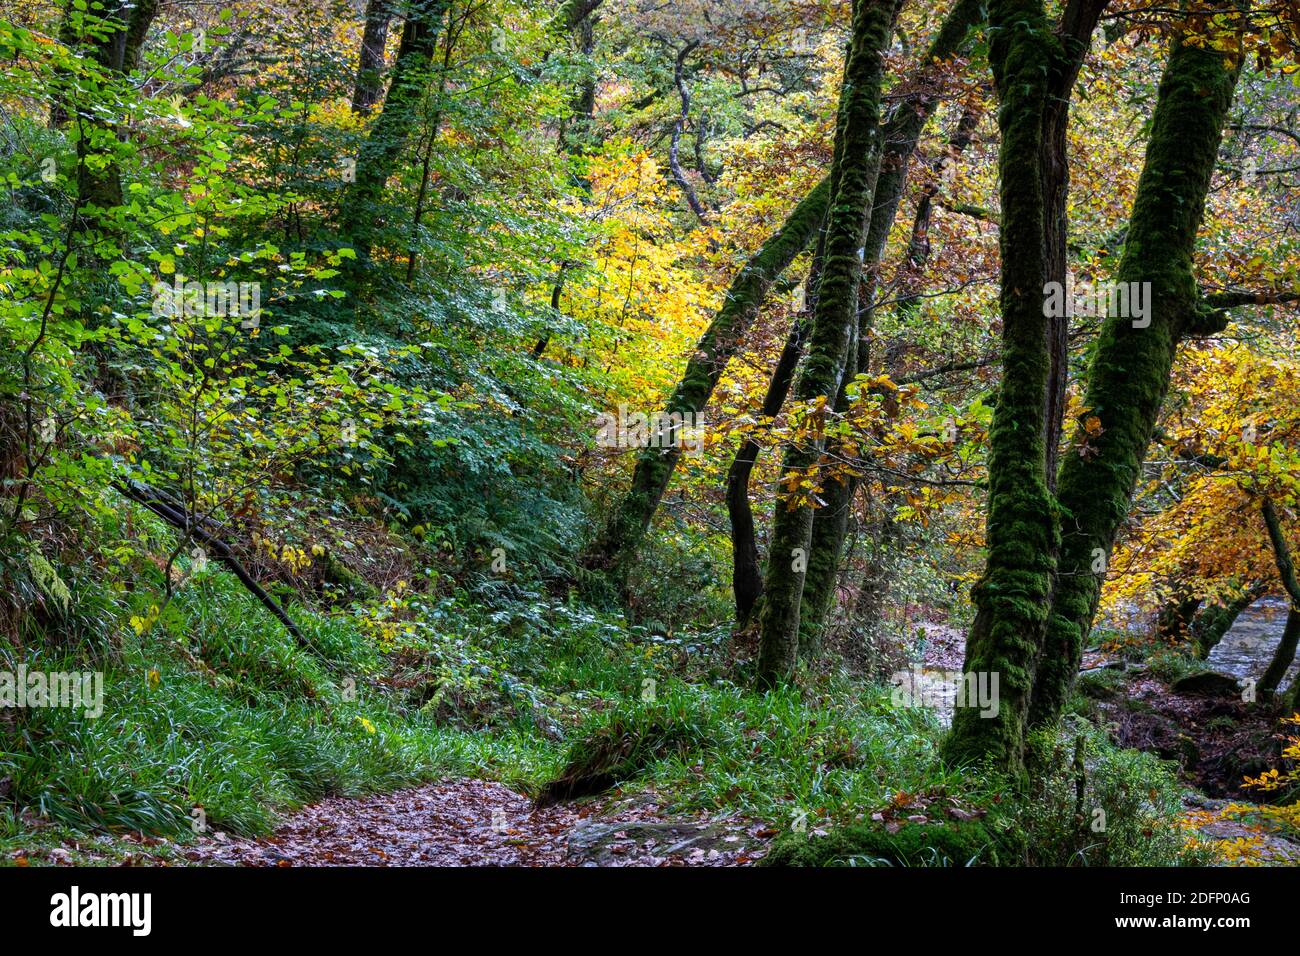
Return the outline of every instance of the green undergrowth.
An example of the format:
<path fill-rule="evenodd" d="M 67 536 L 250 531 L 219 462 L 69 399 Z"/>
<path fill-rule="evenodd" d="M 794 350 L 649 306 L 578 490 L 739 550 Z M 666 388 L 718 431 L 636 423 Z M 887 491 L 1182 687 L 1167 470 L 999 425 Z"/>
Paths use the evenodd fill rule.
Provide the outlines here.
<path fill-rule="evenodd" d="M 285 812 L 328 795 L 383 791 L 455 774 L 499 779 L 537 796 L 564 773 L 605 775 L 583 791 L 655 788 L 674 810 L 737 811 L 783 825 L 797 817 L 837 819 L 900 788 L 942 785 L 946 780 L 934 757 L 937 726 L 920 711 L 895 711 L 882 691 L 839 674 L 806 676 L 801 688 L 758 695 L 728 681 L 724 629 L 666 634 L 578 605 L 498 583 L 471 592 L 430 586 L 398 600 L 325 612 L 290 606 L 306 638 L 301 646 L 227 575 L 214 571 L 182 589 L 160 614 L 147 591 L 107 596 L 102 627 L 113 636 L 59 644 L 60 656 L 22 657 L 26 667 L 104 673 L 103 714 L 94 718 L 75 708 L 13 710 L 0 728 L 0 841 L 25 838 L 33 824 L 99 833 L 140 832 L 186 838 L 201 818 L 209 831 L 261 835 Z"/>
<path fill-rule="evenodd" d="M 133 832 L 188 841 L 200 820 L 208 833 L 265 834 L 284 813 L 324 797 L 386 791 L 453 775 L 498 779 L 545 802 L 603 793 L 652 791 L 669 813 L 737 814 L 789 834 L 775 858 L 792 864 L 831 863 L 914 865 L 1165 862 L 1177 855 L 1173 841 L 1144 835 L 1168 816 L 1174 799 L 1156 762 L 1089 737 L 1086 816 L 1094 805 L 1108 808 L 1109 835 L 1100 841 L 1075 825 L 1077 774 L 1053 771 L 1027 811 L 1012 813 L 997 778 L 943 765 L 937 753 L 942 729 L 928 709 L 895 707 L 887 691 L 834 667 L 802 672 L 795 686 L 758 694 L 737 681 L 725 630 L 660 632 L 659 625 L 629 625 L 616 615 L 501 581 L 461 590 L 433 577 L 419 586 L 335 611 L 289 607 L 305 636 L 300 645 L 225 573 L 212 571 L 187 586 L 159 613 L 147 591 L 104 595 L 74 586 L 74 600 L 98 610 L 80 638 L 45 642 L 45 656 L 20 658 L 28 668 L 104 672 L 103 714 L 95 718 L 68 707 L 8 711 L 0 723 L 0 854 L 75 832 L 106 843 L 105 860 L 134 852 L 111 841 Z M 876 811 L 913 801 L 938 808 L 927 825 L 890 834 L 872 819 Z M 0 669 L 14 669 L 20 659 L 11 653 Z"/>
<path fill-rule="evenodd" d="M 721 680 L 695 684 L 673 678 L 656 686 L 653 694 L 629 698 L 593 715 L 573 732 L 563 769 L 550 784 L 549 795 L 587 792 L 612 783 L 652 787 L 675 809 L 686 811 L 735 811 L 783 826 L 847 819 L 901 791 L 967 789 L 959 775 L 947 773 L 937 759 L 938 724 L 924 711 L 893 708 L 886 692 L 838 673 L 805 676 L 802 685 L 760 694 Z"/>
<path fill-rule="evenodd" d="M 981 804 L 958 819 L 866 820 L 821 831 L 804 828 L 787 832 L 776 841 L 763 864 L 777 866 L 1050 866 L 1191 866 L 1211 863 L 1206 851 L 1192 847 L 1175 821 L 1182 808 L 1182 789 L 1170 767 L 1151 755 L 1113 747 L 1102 731 L 1083 720 L 1069 719 L 1062 727 L 1038 732 L 1031 740 L 1031 782 L 998 786 L 995 775 L 985 775 L 985 797 L 968 794 Z"/>
<path fill-rule="evenodd" d="M 1022 853 L 1015 831 L 1000 832 L 977 821 L 960 823 L 903 825 L 894 832 L 874 823 L 853 824 L 820 836 L 797 832 L 787 833 L 777 841 L 762 863 L 767 866 L 818 867 L 843 866 L 909 866 L 926 867 L 1015 865 Z"/>
<path fill-rule="evenodd" d="M 392 655 L 379 651 L 350 617 L 292 608 L 307 640 L 301 647 L 225 574 L 214 574 L 181 593 L 143 634 L 121 626 L 105 651 L 78 650 L 20 658 L 26 669 L 103 673 L 103 713 L 91 717 L 84 708 L 34 707 L 6 711 L 0 730 L 0 841 L 19 839 L 32 827 L 57 826 L 97 832 L 137 831 L 175 837 L 194 833 L 200 820 L 206 830 L 258 835 L 270 829 L 279 814 L 326 796 L 390 790 L 452 773 L 517 781 L 535 778 L 554 763 L 554 746 L 527 721 L 505 722 L 488 732 L 445 724 L 436 714 L 414 705 L 389 684 Z M 20 660 L 10 652 L 0 669 L 15 671 Z"/>

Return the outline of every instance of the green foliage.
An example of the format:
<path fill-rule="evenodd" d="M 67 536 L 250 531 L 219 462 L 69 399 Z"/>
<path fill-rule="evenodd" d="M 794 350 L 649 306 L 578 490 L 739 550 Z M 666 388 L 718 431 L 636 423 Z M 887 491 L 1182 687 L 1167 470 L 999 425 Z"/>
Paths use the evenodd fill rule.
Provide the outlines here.
<path fill-rule="evenodd" d="M 226 575 L 216 575 L 171 604 L 172 613 L 145 640 L 127 642 L 120 662 L 106 669 L 103 716 L 91 717 L 70 708 L 34 708 L 18 712 L 17 724 L 1 731 L 0 776 L 10 781 L 12 802 L 53 822 L 83 828 L 183 835 L 190 832 L 195 808 L 203 809 L 209 829 L 256 835 L 269 829 L 278 813 L 331 794 L 350 794 L 391 789 L 451 772 L 517 774 L 537 767 L 546 746 L 506 730 L 494 741 L 437 726 L 433 720 L 401 705 L 375 681 L 380 658 L 345 618 L 319 619 L 299 610 L 315 652 L 302 651 L 286 634 L 269 631 L 248 596 Z M 69 658 L 29 659 L 26 666 L 79 671 L 85 661 Z"/>
<path fill-rule="evenodd" d="M 788 833 L 777 840 L 761 864 L 768 866 L 818 867 L 839 866 L 895 866 L 928 867 L 996 865 L 1016 861 L 1018 852 L 1005 846 L 1008 840 L 978 821 L 961 823 L 927 824 L 905 824 L 892 834 L 879 824 L 856 824 L 819 836 L 806 833 Z"/>
<path fill-rule="evenodd" d="M 975 779 L 940 759 L 934 714 L 897 707 L 863 674 L 795 665 L 800 576 L 776 560 L 808 540 L 811 507 L 777 513 L 764 631 L 778 637 L 762 676 L 797 680 L 763 695 L 741 686 L 756 666 L 745 635 L 731 635 L 716 451 L 732 447 L 791 313 L 771 292 L 825 225 L 825 253 L 799 390 L 801 399 L 833 398 L 862 297 L 896 285 L 912 298 L 858 344 L 871 367 L 929 382 L 918 447 L 947 415 L 983 426 L 991 403 L 950 375 L 988 359 L 924 373 L 938 354 L 983 352 L 992 309 L 949 297 L 979 283 L 993 243 L 935 227 L 935 296 L 907 268 L 882 270 L 861 236 L 881 149 L 896 150 L 882 175 L 900 187 L 928 114 L 981 109 L 979 83 L 948 89 L 948 66 L 909 85 L 928 92 L 880 126 L 881 99 L 896 100 L 893 47 L 934 33 L 939 10 L 860 2 L 841 90 L 842 16 L 810 7 L 785 22 L 749 4 L 566 20 L 589 5 L 413 0 L 396 13 L 384 94 L 367 115 L 353 110 L 355 4 L 178 6 L 138 0 L 108 19 L 99 0 L 14 6 L 0 33 L 0 669 L 93 670 L 104 678 L 103 714 L 42 706 L 0 711 L 0 844 L 21 843 L 34 816 L 59 834 L 189 834 L 196 809 L 211 829 L 264 834 L 285 811 L 325 796 L 389 789 L 454 773 L 497 777 L 554 801 L 620 788 L 653 788 L 669 810 L 736 813 L 831 835 L 783 837 L 771 862 L 916 865 L 1164 863 L 1184 859 L 1169 826 L 1177 787 L 1150 759 L 1113 749 L 1088 729 L 1077 763 L 1044 737 L 1030 789 L 999 802 L 1002 778 Z M 1106 422 L 1098 459 L 1068 455 L 1060 489 L 1076 531 L 1052 588 L 1057 516 L 1040 468 L 1043 355 L 1037 243 L 1020 239 L 1042 180 L 1035 161 L 1060 40 L 1029 0 L 997 0 L 988 48 L 1002 98 L 1003 334 L 986 543 L 968 514 L 939 513 L 979 483 L 923 465 L 864 469 L 879 495 L 866 520 L 890 538 L 837 583 L 828 549 L 813 558 L 827 606 L 840 589 L 877 597 L 869 638 L 900 638 L 918 606 L 948 605 L 982 545 L 990 555 L 970 661 L 1002 676 L 1002 725 L 960 713 L 949 756 L 1019 759 L 1035 663 L 1052 694 L 1072 681 L 1100 581 L 1070 570 L 1120 526 L 1178 338 L 1201 319 L 1191 255 L 1235 73 L 1214 50 L 1175 46 L 1151 128 L 1152 147 L 1119 272 L 1157 283 L 1158 322 L 1142 340 L 1108 322 L 1094 350 L 1086 401 Z M 616 402 L 722 416 L 690 468 L 657 446 L 622 455 L 596 443 L 592 415 Z M 907 189 L 877 198 L 876 245 L 898 245 L 893 206 L 946 208 L 989 170 L 955 179 L 926 142 Z M 913 793 L 959 799 L 978 819 L 890 829 L 862 817 Z M 928 43 L 947 62 L 983 4 L 961 0 Z M 770 448 L 755 485 L 787 466 L 820 467 L 821 432 L 809 444 Z M 297 622 L 287 629 L 227 571 L 241 565 Z M 825 135 L 838 91 L 843 139 L 827 177 Z M 1047 594 L 1057 605 L 1045 626 L 1067 655 L 1039 655 Z M 636 465 L 624 502 L 599 514 L 633 458 Z M 596 571 L 614 571 L 600 600 L 578 601 Z M 838 443 L 828 458 L 865 466 L 864 449 Z M 967 435 L 958 460 L 978 468 L 985 452 Z M 821 49 L 781 50 L 810 26 Z M 676 471 L 684 507 L 660 508 Z M 1093 806 L 1108 812 L 1104 831 L 1081 825 Z M 1083 685 L 1100 696 L 1117 690 L 1105 674 Z M 1151 672 L 1171 677 L 1182 663 L 1152 659 Z M 146 483 L 168 507 L 135 504 Z"/>
<path fill-rule="evenodd" d="M 1066 733 L 1040 731 L 1031 736 L 1030 766 L 1033 784 L 1014 804 L 1015 826 L 1024 833 L 1026 853 L 1022 863 L 1039 866 L 1177 866 L 1202 864 L 1206 861 L 1187 848 L 1184 833 L 1174 822 L 1183 809 L 1183 788 L 1177 781 L 1174 769 L 1148 753 L 1116 748 L 1101 731 L 1085 721 L 1072 721 Z"/>
<path fill-rule="evenodd" d="M 938 729 L 925 716 L 891 709 L 883 692 L 850 681 L 843 675 L 828 675 L 816 689 L 752 693 L 723 680 L 691 684 L 673 678 L 656 682 L 653 700 L 642 700 L 643 685 L 637 685 L 611 709 L 595 714 L 574 731 L 565 765 L 572 780 L 589 770 L 605 773 L 607 785 L 651 785 L 677 808 L 714 810 L 730 808 L 783 824 L 849 819 L 863 807 L 885 803 L 899 790 L 914 792 L 933 787 L 962 791 L 961 777 L 944 772 L 934 753 Z"/>
<path fill-rule="evenodd" d="M 1149 673 L 1167 684 L 1171 684 L 1184 677 L 1205 670 L 1205 664 L 1195 655 L 1194 648 L 1183 646 L 1176 647 L 1158 647 L 1147 657 L 1146 662 Z"/>

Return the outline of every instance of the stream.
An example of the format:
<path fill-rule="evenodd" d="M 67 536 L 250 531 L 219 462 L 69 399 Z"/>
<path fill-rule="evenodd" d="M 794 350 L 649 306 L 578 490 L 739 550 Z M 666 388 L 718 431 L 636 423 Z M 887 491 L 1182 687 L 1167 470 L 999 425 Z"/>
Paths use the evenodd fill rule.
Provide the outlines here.
<path fill-rule="evenodd" d="M 1277 597 L 1264 597 L 1242 613 L 1222 639 L 1213 649 L 1206 662 L 1209 669 L 1234 676 L 1241 680 L 1258 679 L 1264 672 L 1271 660 L 1283 632 L 1288 606 L 1287 600 Z M 1300 663 L 1294 661 L 1280 685 L 1285 691 L 1300 670 Z"/>

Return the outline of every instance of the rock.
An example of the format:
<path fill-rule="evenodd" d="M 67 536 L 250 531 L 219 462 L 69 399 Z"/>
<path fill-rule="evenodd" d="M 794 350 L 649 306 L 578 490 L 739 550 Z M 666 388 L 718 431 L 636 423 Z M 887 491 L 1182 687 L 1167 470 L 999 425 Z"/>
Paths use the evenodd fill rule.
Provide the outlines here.
<path fill-rule="evenodd" d="M 680 857 L 694 863 L 718 861 L 749 849 L 754 841 L 742 830 L 729 829 L 723 825 L 688 821 L 603 822 L 583 821 L 570 832 L 567 843 L 567 854 L 581 865 L 627 865 L 631 862 L 653 865 L 667 857 Z"/>
<path fill-rule="evenodd" d="M 1106 669 L 1094 669 L 1080 674 L 1076 686 L 1080 693 L 1089 698 L 1096 700 L 1107 700 L 1116 697 L 1119 691 L 1120 682 L 1114 671 Z"/>
<path fill-rule="evenodd" d="M 1240 697 L 1241 689 L 1236 677 L 1214 671 L 1206 670 L 1188 675 L 1177 680 L 1171 686 L 1171 690 L 1176 693 L 1210 697 Z"/>

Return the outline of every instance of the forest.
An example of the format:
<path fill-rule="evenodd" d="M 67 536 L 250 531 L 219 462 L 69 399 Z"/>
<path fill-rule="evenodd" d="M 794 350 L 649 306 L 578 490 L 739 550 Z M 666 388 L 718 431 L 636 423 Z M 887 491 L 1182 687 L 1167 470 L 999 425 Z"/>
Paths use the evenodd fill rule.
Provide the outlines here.
<path fill-rule="evenodd" d="M 0 864 L 5 868 L 451 867 L 1272 868 L 1300 865 L 1300 0 L 0 0 Z M 75 886 L 43 922 L 91 927 Z"/>

